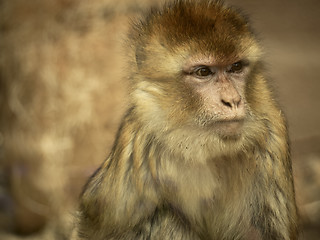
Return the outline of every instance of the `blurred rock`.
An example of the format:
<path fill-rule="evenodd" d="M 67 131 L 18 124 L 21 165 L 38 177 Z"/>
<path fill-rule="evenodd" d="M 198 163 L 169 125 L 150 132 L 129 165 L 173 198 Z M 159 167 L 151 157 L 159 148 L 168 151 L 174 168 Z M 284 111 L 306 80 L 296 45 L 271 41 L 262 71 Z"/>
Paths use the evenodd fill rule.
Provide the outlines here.
<path fill-rule="evenodd" d="M 24 235 L 39 231 L 47 226 L 58 226 L 66 213 L 70 214 L 76 205 L 77 198 L 86 180 L 106 157 L 109 151 L 121 117 L 125 109 L 125 86 L 122 73 L 125 72 L 125 49 L 122 48 L 129 17 L 137 14 L 145 7 L 150 5 L 150 1 L 118 1 L 34 0 L 30 1 L 18 0 L 0 1 L 0 122 L 1 170 L 5 172 L 6 184 L 1 184 L 0 201 L 0 227 L 7 231 L 11 230 Z M 2 216 L 8 216 L 8 221 L 2 220 Z"/>

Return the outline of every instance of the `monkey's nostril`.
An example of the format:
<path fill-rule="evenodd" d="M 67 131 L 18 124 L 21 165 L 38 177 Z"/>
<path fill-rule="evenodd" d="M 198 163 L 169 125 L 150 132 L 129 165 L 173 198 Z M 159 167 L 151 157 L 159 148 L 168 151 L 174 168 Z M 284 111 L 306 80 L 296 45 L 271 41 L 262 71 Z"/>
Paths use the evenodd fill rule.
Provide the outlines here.
<path fill-rule="evenodd" d="M 222 99 L 221 101 L 223 104 L 224 105 L 231 108 L 234 106 L 229 102 Z"/>

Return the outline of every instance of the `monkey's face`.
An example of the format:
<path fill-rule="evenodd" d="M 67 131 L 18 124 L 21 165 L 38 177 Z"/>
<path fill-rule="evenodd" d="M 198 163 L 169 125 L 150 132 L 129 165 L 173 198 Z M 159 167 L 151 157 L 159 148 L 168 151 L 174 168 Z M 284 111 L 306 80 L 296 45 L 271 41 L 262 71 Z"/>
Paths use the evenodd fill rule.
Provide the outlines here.
<path fill-rule="evenodd" d="M 247 101 L 247 95 L 250 94 L 250 88 L 248 92 L 248 83 L 254 80 L 251 73 L 254 63 L 249 58 L 243 57 L 235 58 L 230 61 L 218 61 L 214 55 L 204 54 L 198 54 L 182 53 L 181 50 L 179 56 L 172 53 L 163 54 L 157 58 L 152 60 L 158 64 L 147 65 L 139 70 L 143 80 L 138 83 L 138 88 L 144 92 L 144 106 L 151 104 L 148 113 L 158 117 L 154 121 L 164 120 L 167 126 L 174 125 L 174 128 L 186 126 L 190 126 L 214 133 L 223 138 L 238 138 L 242 135 L 246 122 L 251 115 L 250 105 Z M 139 95 L 140 101 L 142 95 Z"/>
<path fill-rule="evenodd" d="M 195 120 L 200 126 L 209 127 L 214 130 L 219 134 L 223 136 L 227 136 L 240 135 L 247 113 L 247 107 L 245 93 L 245 88 L 250 70 L 249 61 L 245 59 L 241 59 L 230 63 L 226 63 L 218 64 L 213 57 L 198 56 L 197 58 L 191 57 L 183 67 L 182 84 L 185 84 L 193 97 L 193 103 L 189 103 L 190 105 L 195 107 Z"/>

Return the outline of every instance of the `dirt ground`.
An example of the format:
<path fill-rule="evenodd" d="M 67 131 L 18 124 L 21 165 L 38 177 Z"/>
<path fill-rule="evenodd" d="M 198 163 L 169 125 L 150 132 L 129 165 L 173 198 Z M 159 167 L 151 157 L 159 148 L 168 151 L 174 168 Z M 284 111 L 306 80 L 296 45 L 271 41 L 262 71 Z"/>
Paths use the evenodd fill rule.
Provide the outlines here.
<path fill-rule="evenodd" d="M 85 181 L 108 153 L 120 120 L 126 108 L 126 82 L 123 74 L 125 54 L 123 46 L 129 19 L 138 15 L 150 6 L 160 2 L 155 0 L 46 0 L 1 0 L 0 5 L 0 232 L 0 239 L 65 239 L 64 231 L 71 226 L 70 213 L 74 210 L 78 196 Z M 320 70 L 320 27 L 320 0 L 225 0 L 229 3 L 240 8 L 249 16 L 265 50 L 268 74 L 273 84 L 276 95 L 288 119 L 297 199 L 301 215 L 303 230 L 301 240 L 320 240 Z"/>

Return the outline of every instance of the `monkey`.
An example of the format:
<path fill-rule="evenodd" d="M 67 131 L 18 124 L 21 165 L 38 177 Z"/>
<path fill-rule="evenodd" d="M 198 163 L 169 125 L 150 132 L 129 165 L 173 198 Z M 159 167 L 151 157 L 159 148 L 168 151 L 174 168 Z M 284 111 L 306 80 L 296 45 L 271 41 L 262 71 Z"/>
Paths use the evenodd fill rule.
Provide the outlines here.
<path fill-rule="evenodd" d="M 85 186 L 80 200 L 74 238 L 83 240 L 127 239 L 242 240 L 252 239 L 271 240 L 298 240 L 298 216 L 295 198 L 287 125 L 285 117 L 274 97 L 270 84 L 265 75 L 262 48 L 246 16 L 221 1 L 205 0 L 174 0 L 157 9 L 153 9 L 141 19 L 132 23 L 128 43 L 129 66 L 127 71 L 130 88 L 128 109 L 120 125 L 111 153 L 89 180 Z"/>

